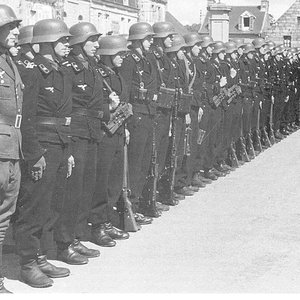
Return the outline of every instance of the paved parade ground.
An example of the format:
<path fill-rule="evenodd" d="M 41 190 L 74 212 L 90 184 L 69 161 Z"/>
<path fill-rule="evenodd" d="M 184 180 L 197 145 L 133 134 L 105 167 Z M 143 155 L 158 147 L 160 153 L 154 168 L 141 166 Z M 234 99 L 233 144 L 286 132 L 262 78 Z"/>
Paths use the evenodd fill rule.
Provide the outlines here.
<path fill-rule="evenodd" d="M 15 293 L 77 293 L 83 292 L 100 293 L 138 293 L 190 292 L 227 293 L 243 292 L 268 293 L 274 292 L 279 293 L 300 292 L 300 130 L 281 142 L 266 150 L 251 162 L 246 164 L 234 172 L 201 190 L 192 197 L 187 198 L 160 218 L 155 220 L 152 225 L 144 226 L 140 232 L 131 234 L 130 240 L 117 242 L 117 246 L 113 248 L 102 248 L 88 243 L 84 243 L 101 251 L 100 258 L 90 260 L 89 265 L 79 266 L 69 266 L 71 274 L 68 278 L 54 279 L 54 286 L 46 289 L 34 289 L 18 281 L 17 257 L 12 254 L 4 256 L 5 274 L 8 279 L 5 282 L 6 288 Z M 67 266 L 62 262 L 54 262 L 58 265 Z"/>

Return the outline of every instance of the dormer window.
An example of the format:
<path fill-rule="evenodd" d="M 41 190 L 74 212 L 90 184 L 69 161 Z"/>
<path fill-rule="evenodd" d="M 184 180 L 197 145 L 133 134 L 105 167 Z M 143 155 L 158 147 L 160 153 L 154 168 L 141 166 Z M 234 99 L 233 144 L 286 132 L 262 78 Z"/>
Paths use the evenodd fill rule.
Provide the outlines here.
<path fill-rule="evenodd" d="M 238 27 L 239 27 L 239 30 L 244 31 L 253 31 L 254 28 L 255 16 L 250 13 L 251 12 L 246 11 L 241 15 L 240 15 Z"/>

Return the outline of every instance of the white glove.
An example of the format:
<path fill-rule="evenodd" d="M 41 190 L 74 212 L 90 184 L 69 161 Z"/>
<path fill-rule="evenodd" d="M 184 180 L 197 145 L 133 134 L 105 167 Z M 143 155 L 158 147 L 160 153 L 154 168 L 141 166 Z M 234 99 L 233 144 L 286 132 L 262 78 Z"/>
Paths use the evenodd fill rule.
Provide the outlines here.
<path fill-rule="evenodd" d="M 198 122 L 199 124 L 201 120 L 204 113 L 203 109 L 200 107 L 198 113 Z"/>
<path fill-rule="evenodd" d="M 119 96 L 114 92 L 112 92 L 109 96 L 110 101 L 109 108 L 111 112 L 113 110 L 116 109 L 120 102 Z"/>
<path fill-rule="evenodd" d="M 220 81 L 220 87 L 224 87 L 227 83 L 227 81 L 226 77 L 222 77 Z"/>
<path fill-rule="evenodd" d="M 73 156 L 71 155 L 68 159 L 68 165 L 67 178 L 69 178 L 71 176 L 72 172 L 72 170 L 75 166 L 75 161 Z"/>
<path fill-rule="evenodd" d="M 272 94 L 271 99 L 272 104 L 274 104 L 274 96 Z"/>
<path fill-rule="evenodd" d="M 237 71 L 233 68 L 231 68 L 230 73 L 231 78 L 235 78 L 237 74 Z"/>
<path fill-rule="evenodd" d="M 286 97 L 284 102 L 287 103 L 289 100 L 289 96 Z"/>
<path fill-rule="evenodd" d="M 190 114 L 186 114 L 185 117 L 185 119 L 186 125 L 190 125 L 191 123 L 191 119 Z"/>

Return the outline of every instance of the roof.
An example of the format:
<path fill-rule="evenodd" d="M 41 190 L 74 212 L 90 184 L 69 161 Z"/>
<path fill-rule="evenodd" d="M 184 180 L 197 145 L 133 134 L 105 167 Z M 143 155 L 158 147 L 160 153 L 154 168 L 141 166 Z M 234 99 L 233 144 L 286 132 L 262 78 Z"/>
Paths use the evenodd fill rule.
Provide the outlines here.
<path fill-rule="evenodd" d="M 189 31 L 174 17 L 170 12 L 166 12 L 165 19 L 168 22 L 172 23 L 175 29 L 175 31 L 181 35 L 184 35 L 188 33 Z"/>
<path fill-rule="evenodd" d="M 245 35 L 250 34 L 250 35 L 263 33 L 265 25 L 265 20 L 268 14 L 265 12 L 261 12 L 260 10 L 260 6 L 230 6 L 231 10 L 229 13 L 229 34 L 240 34 Z M 246 11 L 250 13 L 255 16 L 255 19 L 254 26 L 253 30 L 248 32 L 246 31 L 241 31 L 238 29 L 239 17 Z M 208 11 L 202 26 L 199 32 L 201 34 L 209 34 L 209 30 L 208 27 L 210 15 L 211 13 Z"/>

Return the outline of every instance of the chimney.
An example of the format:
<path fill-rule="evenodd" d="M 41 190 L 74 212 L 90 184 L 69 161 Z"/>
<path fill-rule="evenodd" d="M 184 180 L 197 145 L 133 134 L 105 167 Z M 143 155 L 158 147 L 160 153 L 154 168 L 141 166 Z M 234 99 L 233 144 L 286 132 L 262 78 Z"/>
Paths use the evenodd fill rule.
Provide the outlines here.
<path fill-rule="evenodd" d="M 210 6 L 216 3 L 216 1 L 214 0 L 207 0 L 207 7 L 211 7 Z"/>
<path fill-rule="evenodd" d="M 261 12 L 265 12 L 268 13 L 269 9 L 269 0 L 261 0 L 261 9 L 260 7 Z"/>

